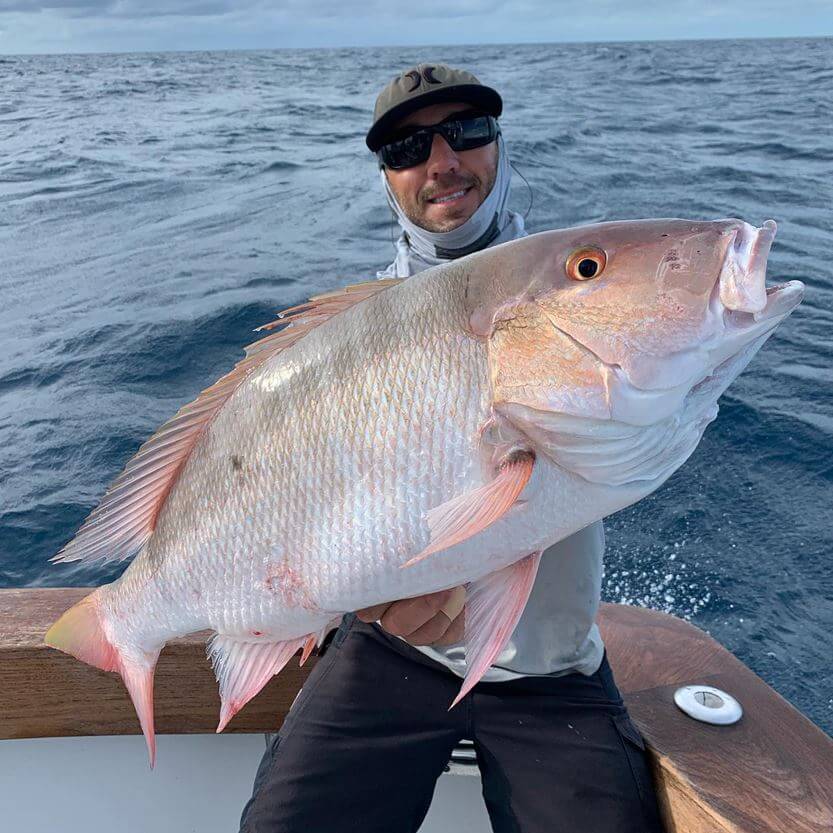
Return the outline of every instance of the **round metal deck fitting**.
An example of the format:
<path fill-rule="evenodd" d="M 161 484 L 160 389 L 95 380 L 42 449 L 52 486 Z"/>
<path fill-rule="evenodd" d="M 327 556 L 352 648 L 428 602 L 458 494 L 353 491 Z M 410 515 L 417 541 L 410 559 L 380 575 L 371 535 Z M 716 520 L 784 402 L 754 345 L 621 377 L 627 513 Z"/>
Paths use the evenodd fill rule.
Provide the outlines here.
<path fill-rule="evenodd" d="M 679 708 L 691 717 L 702 722 L 718 725 L 731 725 L 740 720 L 743 712 L 741 705 L 734 697 L 719 689 L 705 685 L 689 685 L 677 689 L 674 695 L 674 701 Z"/>

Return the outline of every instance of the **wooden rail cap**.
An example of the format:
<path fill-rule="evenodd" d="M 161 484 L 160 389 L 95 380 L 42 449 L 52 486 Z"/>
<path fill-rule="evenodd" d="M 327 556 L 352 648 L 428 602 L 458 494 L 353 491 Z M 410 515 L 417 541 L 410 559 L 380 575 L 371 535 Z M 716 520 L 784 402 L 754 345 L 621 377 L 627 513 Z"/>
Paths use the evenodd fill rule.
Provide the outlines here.
<path fill-rule="evenodd" d="M 833 741 L 717 642 L 691 624 L 662 613 L 620 605 L 602 605 L 599 622 L 615 677 L 632 717 L 646 739 L 668 833 L 833 833 Z M 90 588 L 0 590 L 0 739 L 139 733 L 135 712 L 118 676 L 96 670 L 43 644 L 43 635 L 58 616 L 89 592 Z M 215 730 L 219 712 L 217 685 L 205 654 L 205 633 L 169 642 L 160 658 L 155 679 L 156 730 L 161 733 L 207 733 Z M 314 663 L 312 659 L 303 670 L 294 661 L 235 717 L 226 732 L 263 732 L 277 730 Z M 712 684 L 738 697 L 744 708 L 744 718 L 732 727 L 716 727 L 696 722 L 678 710 L 672 700 L 676 687 L 689 684 Z"/>
<path fill-rule="evenodd" d="M 140 731 L 135 711 L 118 674 L 98 670 L 42 643 L 45 632 L 63 612 L 89 593 L 94 588 L 0 589 L 0 738 L 24 738 L 132 734 Z M 164 649 L 157 666 L 154 682 L 156 733 L 214 733 L 219 717 L 220 702 L 217 683 L 206 655 L 207 632 L 171 641 Z M 230 722 L 226 732 L 272 732 L 279 728 L 294 698 L 315 663 L 312 657 L 302 670 L 294 660 Z"/>

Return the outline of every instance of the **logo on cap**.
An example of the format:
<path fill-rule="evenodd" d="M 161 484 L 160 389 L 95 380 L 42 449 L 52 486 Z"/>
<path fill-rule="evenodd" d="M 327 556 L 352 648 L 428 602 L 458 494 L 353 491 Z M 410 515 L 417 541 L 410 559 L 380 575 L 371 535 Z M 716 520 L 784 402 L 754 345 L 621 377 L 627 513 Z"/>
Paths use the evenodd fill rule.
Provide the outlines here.
<path fill-rule="evenodd" d="M 405 73 L 405 77 L 409 79 L 413 82 L 412 86 L 407 90 L 408 93 L 412 92 L 419 88 L 424 80 L 426 84 L 441 84 L 442 82 L 433 76 L 435 66 L 426 66 L 421 71 L 417 70 L 413 70 Z"/>

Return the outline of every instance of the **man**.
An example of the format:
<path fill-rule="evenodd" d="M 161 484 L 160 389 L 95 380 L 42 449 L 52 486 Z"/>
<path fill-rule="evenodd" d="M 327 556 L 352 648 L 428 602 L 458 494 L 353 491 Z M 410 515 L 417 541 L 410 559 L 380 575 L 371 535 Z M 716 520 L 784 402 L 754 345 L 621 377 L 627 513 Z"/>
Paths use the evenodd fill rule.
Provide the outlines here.
<path fill-rule="evenodd" d="M 242 816 L 242 833 L 323 833 L 416 831 L 428 810 L 436 781 L 461 737 L 472 740 L 476 749 L 487 807 L 495 833 L 578 831 L 587 833 L 658 833 L 661 829 L 641 737 L 628 717 L 610 671 L 595 619 L 600 597 L 603 528 L 598 522 L 545 551 L 527 607 L 507 646 L 483 678 L 458 706 L 448 712 L 465 670 L 463 587 L 381 605 L 347 616 L 298 697 L 257 774 L 253 795 Z M 500 96 L 469 73 L 439 64 L 422 64 L 396 77 L 379 93 L 366 145 L 378 155 L 383 188 L 402 229 L 395 261 L 380 276 L 407 277 L 423 269 L 526 235 L 522 218 L 507 208 L 511 170 L 497 119 L 503 110 Z"/>

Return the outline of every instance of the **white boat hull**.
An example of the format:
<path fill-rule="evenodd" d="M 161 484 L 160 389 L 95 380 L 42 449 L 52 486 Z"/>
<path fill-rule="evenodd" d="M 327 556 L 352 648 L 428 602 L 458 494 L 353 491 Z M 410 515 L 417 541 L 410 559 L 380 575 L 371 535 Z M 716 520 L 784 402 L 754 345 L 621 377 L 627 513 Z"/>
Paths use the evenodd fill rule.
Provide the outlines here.
<path fill-rule="evenodd" d="M 142 736 L 51 738 L 0 741 L 0 829 L 30 833 L 114 833 L 231 833 L 238 830 L 241 811 L 251 794 L 255 772 L 265 748 L 265 735 L 160 735 L 158 764 L 152 772 L 148 767 Z M 481 794 L 481 778 L 444 775 L 439 779 L 432 806 L 419 833 L 489 833 L 490 827 Z"/>

